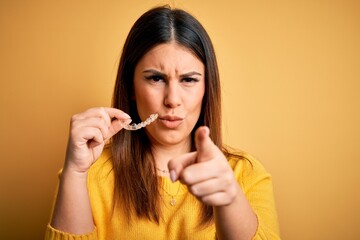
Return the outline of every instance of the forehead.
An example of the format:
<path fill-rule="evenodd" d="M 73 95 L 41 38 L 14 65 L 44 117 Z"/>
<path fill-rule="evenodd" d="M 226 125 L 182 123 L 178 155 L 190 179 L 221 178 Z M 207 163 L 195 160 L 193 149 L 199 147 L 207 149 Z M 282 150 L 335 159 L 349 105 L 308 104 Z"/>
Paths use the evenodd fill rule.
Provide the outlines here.
<path fill-rule="evenodd" d="M 157 68 L 155 69 L 166 71 L 166 70 L 175 69 L 178 71 L 186 71 L 195 70 L 199 71 L 204 72 L 204 65 L 200 59 L 194 54 L 192 50 L 181 45 L 175 42 L 171 42 L 169 43 L 159 44 L 148 51 L 140 60 L 137 65 L 137 67 L 144 68 Z"/>

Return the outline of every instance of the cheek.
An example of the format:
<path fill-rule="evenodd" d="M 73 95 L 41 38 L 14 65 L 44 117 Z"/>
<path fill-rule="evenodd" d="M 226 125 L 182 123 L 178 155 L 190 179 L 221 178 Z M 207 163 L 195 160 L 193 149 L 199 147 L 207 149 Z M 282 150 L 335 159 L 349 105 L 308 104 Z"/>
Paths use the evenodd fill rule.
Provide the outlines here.
<path fill-rule="evenodd" d="M 138 93 L 137 98 L 138 99 L 145 105 L 153 105 L 159 102 L 161 98 L 161 94 L 159 92 L 149 91 L 144 90 L 144 91 Z"/>
<path fill-rule="evenodd" d="M 152 91 L 144 87 L 137 87 L 135 92 L 135 96 L 134 99 L 136 102 L 137 108 L 140 116 L 144 114 L 143 118 L 146 115 L 148 115 L 154 113 L 159 110 L 159 106 L 162 102 L 161 98 L 161 94 L 158 93 L 160 92 Z"/>
<path fill-rule="evenodd" d="M 135 80 L 134 83 L 134 100 L 139 103 L 146 103 L 146 99 L 148 98 L 147 94 L 148 95 L 147 91 L 144 85 L 144 84 L 139 83 L 139 80 Z"/>
<path fill-rule="evenodd" d="M 205 93 L 205 87 L 203 84 L 202 86 L 198 91 L 195 96 L 196 96 L 196 100 L 195 101 L 197 104 L 196 103 L 197 107 L 198 109 L 199 107 L 201 111 L 201 109 L 203 100 Z"/>
<path fill-rule="evenodd" d="M 198 91 L 192 95 L 194 96 L 192 97 L 188 97 L 186 98 L 188 109 L 192 111 L 195 114 L 199 115 L 201 111 L 202 103 L 204 95 L 204 92 L 202 91 Z M 188 96 L 190 96 L 189 94 Z"/>

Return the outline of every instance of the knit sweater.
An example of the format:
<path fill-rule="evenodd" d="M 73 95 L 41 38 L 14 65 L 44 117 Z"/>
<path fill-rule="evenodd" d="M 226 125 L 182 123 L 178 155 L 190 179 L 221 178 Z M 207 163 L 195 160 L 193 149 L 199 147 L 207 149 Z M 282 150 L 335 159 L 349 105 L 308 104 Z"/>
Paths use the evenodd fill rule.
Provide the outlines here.
<path fill-rule="evenodd" d="M 202 228 L 198 228 L 200 217 L 200 202 L 188 191 L 186 186 L 181 184 L 179 181 L 172 183 L 170 179 L 161 176 L 161 199 L 163 200 L 162 217 L 159 224 L 145 219 L 136 219 L 128 225 L 127 218 L 121 209 L 116 208 L 113 214 L 113 201 L 114 175 L 112 169 L 112 164 L 109 160 L 111 156 L 109 151 L 104 151 L 100 157 L 93 165 L 89 171 L 88 178 L 88 188 L 94 222 L 96 227 L 91 233 L 80 235 L 75 235 L 59 231 L 48 225 L 46 231 L 45 240 L 61 240 L 66 239 L 81 240 L 144 239 L 216 239 L 216 235 L 215 224 Z M 248 160 L 229 159 L 229 163 L 241 188 L 244 192 L 253 209 L 256 214 L 258 221 L 258 228 L 253 239 L 280 239 L 278 224 L 273 195 L 271 176 L 266 171 L 259 161 L 247 155 Z M 175 198 L 176 204 L 170 204 Z"/>

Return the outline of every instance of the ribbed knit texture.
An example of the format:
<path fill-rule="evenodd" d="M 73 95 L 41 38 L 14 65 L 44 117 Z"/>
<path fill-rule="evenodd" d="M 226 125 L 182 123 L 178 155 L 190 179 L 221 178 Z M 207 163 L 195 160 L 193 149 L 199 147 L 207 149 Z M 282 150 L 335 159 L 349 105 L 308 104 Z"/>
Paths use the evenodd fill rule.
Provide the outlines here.
<path fill-rule="evenodd" d="M 75 235 L 63 232 L 53 228 L 49 224 L 47 227 L 45 237 L 45 239 L 60 240 L 89 240 L 98 239 L 96 229 L 95 229 L 90 233 L 82 235 Z"/>
<path fill-rule="evenodd" d="M 45 240 L 90 240 L 97 239 L 101 240 L 136 239 L 176 239 L 180 240 L 185 239 L 216 239 L 216 233 L 214 224 L 203 229 L 198 229 L 197 227 L 200 220 L 199 202 L 193 195 L 188 192 L 187 188 L 178 181 L 173 183 L 167 178 L 162 178 L 162 188 L 166 191 L 162 191 L 163 206 L 162 211 L 162 219 L 159 225 L 148 220 L 144 219 L 137 219 L 128 225 L 126 216 L 117 208 L 112 216 L 112 207 L 114 183 L 114 178 L 111 161 L 107 161 L 111 157 L 109 151 L 104 151 L 102 155 L 91 168 L 89 172 L 88 183 L 89 193 L 96 230 L 89 234 L 80 236 L 68 234 L 54 229 L 48 224 L 46 232 Z M 257 216 L 259 225 L 254 239 L 280 239 L 278 224 L 274 201 L 271 177 L 257 160 L 247 156 L 251 161 L 230 159 L 229 162 L 240 185 L 253 208 Z M 174 196 L 177 202 L 175 206 L 170 205 L 171 195 Z"/>

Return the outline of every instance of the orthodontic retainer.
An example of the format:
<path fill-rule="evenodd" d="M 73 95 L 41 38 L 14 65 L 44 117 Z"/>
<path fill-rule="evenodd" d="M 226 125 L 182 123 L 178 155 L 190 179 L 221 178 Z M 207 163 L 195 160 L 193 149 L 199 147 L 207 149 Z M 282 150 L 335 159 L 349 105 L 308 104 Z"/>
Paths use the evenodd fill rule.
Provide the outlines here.
<path fill-rule="evenodd" d="M 123 125 L 123 128 L 127 130 L 131 130 L 132 131 L 141 129 L 141 128 L 145 127 L 150 124 L 158 118 L 158 113 L 154 113 L 156 114 L 151 114 L 146 120 L 140 123 L 136 124 L 137 123 L 129 124 L 124 124 L 124 121 L 122 121 Z"/>

